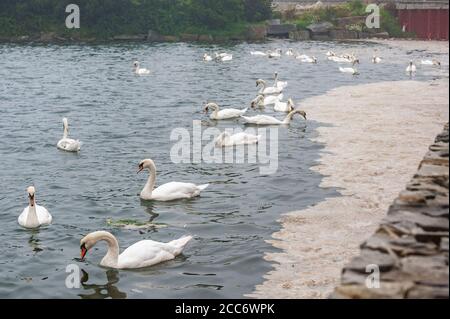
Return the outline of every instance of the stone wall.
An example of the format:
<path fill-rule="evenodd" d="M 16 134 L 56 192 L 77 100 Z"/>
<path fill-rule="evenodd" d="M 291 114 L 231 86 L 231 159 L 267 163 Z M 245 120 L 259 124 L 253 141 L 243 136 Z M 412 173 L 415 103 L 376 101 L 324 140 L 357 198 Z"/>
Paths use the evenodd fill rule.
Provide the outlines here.
<path fill-rule="evenodd" d="M 444 130 L 430 147 L 419 167 L 418 171 L 406 188 L 392 204 L 385 219 L 381 223 L 374 235 L 361 245 L 361 254 L 350 262 L 342 271 L 341 285 L 337 287 L 331 297 L 336 298 L 449 298 L 449 266 L 448 262 L 449 244 L 449 133 L 447 124 Z M 372 270 L 367 269 L 367 265 L 378 265 L 380 272 L 380 288 L 368 288 L 365 283 Z"/>

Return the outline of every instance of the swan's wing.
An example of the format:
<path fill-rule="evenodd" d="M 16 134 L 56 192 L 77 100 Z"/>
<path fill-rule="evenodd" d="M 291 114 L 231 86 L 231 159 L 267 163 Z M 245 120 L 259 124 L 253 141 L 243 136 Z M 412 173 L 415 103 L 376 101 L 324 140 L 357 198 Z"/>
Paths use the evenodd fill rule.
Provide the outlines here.
<path fill-rule="evenodd" d="M 218 116 L 221 118 L 227 118 L 238 117 L 244 113 L 245 113 L 246 109 L 245 111 L 237 109 L 233 109 L 229 108 L 231 109 L 225 109 L 221 110 L 218 112 Z"/>
<path fill-rule="evenodd" d="M 191 183 L 173 182 L 168 183 L 164 184 L 153 190 L 152 194 L 152 198 L 154 199 L 167 201 L 176 199 L 189 198 L 197 196 L 200 194 L 201 188 L 196 185 Z"/>
<path fill-rule="evenodd" d="M 29 207 L 27 207 L 29 206 L 25 207 L 20 215 L 19 214 L 18 221 L 19 225 L 23 226 L 25 225 L 28 214 L 28 211 Z"/>
<path fill-rule="evenodd" d="M 166 261 L 171 260 L 175 258 L 175 254 L 173 253 L 173 249 L 166 244 L 149 240 L 144 240 L 136 243 L 129 247 L 119 256 L 119 260 L 118 264 L 119 268 L 138 268 L 147 267 Z"/>
<path fill-rule="evenodd" d="M 40 224 L 43 225 L 51 224 L 52 220 L 52 216 L 51 215 L 46 208 L 42 206 L 36 205 L 36 211 L 38 218 Z"/>
<path fill-rule="evenodd" d="M 81 142 L 78 140 L 71 139 L 67 138 L 64 138 L 60 140 L 57 145 L 58 148 L 66 151 L 75 152 L 79 151 L 81 147 Z"/>

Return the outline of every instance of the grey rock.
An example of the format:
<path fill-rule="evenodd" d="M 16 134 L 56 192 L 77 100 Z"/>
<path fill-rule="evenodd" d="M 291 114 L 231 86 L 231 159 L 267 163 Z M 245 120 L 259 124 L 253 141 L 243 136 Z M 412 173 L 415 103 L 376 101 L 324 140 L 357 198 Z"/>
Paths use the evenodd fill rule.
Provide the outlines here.
<path fill-rule="evenodd" d="M 333 30 L 334 26 L 332 23 L 328 22 L 322 22 L 320 23 L 314 23 L 307 26 L 307 29 L 314 33 L 328 33 L 332 28 Z"/>

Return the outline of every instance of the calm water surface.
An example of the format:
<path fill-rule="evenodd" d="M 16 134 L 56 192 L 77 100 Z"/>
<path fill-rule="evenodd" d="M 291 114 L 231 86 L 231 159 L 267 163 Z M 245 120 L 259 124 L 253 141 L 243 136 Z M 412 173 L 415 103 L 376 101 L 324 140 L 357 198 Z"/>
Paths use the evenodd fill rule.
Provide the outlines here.
<path fill-rule="evenodd" d="M 262 281 L 262 275 L 271 269 L 271 264 L 263 260 L 263 253 L 274 249 L 264 241 L 281 226 L 276 222 L 282 213 L 316 204 L 327 196 L 336 196 L 335 190 L 318 188 L 321 176 L 309 170 L 317 159 L 321 146 L 311 141 L 320 123 L 295 119 L 290 126 L 279 128 L 279 169 L 274 175 L 261 176 L 257 164 L 172 164 L 170 157 L 170 132 L 177 127 L 191 129 L 193 119 L 202 120 L 204 126 L 215 126 L 222 130 L 229 127 L 242 127 L 239 121 L 211 122 L 200 112 L 204 101 L 215 101 L 221 105 L 240 108 L 247 106 L 256 93 L 255 79 L 271 79 L 274 71 L 278 71 L 282 80 L 290 81 L 284 95 L 300 103 L 303 99 L 339 86 L 382 81 L 407 79 L 404 70 L 409 59 L 430 55 L 447 60 L 430 52 L 408 52 L 381 45 L 367 44 L 275 41 L 264 44 L 242 44 L 226 47 L 179 44 L 131 44 L 48 46 L 0 45 L 0 242 L 0 297 L 17 298 L 222 298 L 241 297 Z M 83 262 L 78 261 L 80 237 L 100 229 L 108 230 L 117 237 L 122 249 L 142 239 L 168 241 L 190 233 L 195 237 L 180 258 L 143 270 L 111 270 L 100 267 L 99 263 L 106 251 L 106 245 L 98 244 Z M 200 197 L 193 200 L 166 203 L 141 201 L 137 195 L 145 184 L 146 174 L 136 175 L 137 164 L 143 158 L 153 158 L 157 164 L 159 184 L 173 180 L 212 184 Z M 38 203 L 47 207 L 54 217 L 53 225 L 34 231 L 20 229 L 16 219 L 27 204 L 26 187 L 30 185 L 36 185 Z M 302 64 L 288 57 L 276 60 L 250 56 L 249 51 L 272 49 L 290 47 L 319 58 L 318 65 Z M 337 73 L 337 64 L 325 60 L 325 52 L 330 49 L 339 53 L 355 51 L 361 58 L 360 77 Z M 61 153 L 55 146 L 62 134 L 61 117 L 69 117 L 71 136 L 84 142 L 80 154 Z M 76 263 L 83 271 L 83 283 L 79 289 L 66 289 L 66 267 Z M 202 63 L 203 52 L 226 50 L 234 55 L 233 61 L 226 63 Z M 140 229 L 125 229 L 108 224 L 107 219 L 118 220 L 124 219 L 153 223 L 159 226 Z M 417 80 L 426 80 L 442 76 L 449 70 L 447 66 L 440 69 L 427 68 L 418 73 Z M 152 76 L 138 77 L 131 72 L 134 58 L 153 71 Z M 374 48 L 386 60 L 380 65 L 369 64 Z"/>

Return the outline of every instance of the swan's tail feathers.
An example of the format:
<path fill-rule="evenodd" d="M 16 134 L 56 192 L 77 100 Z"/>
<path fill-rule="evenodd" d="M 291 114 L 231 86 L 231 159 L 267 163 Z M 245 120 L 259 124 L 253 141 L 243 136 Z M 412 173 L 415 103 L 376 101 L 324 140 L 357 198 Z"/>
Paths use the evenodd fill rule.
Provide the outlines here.
<path fill-rule="evenodd" d="M 188 242 L 192 240 L 194 238 L 191 236 L 184 236 L 176 240 L 174 240 L 168 243 L 171 246 L 176 250 L 174 252 L 175 256 L 181 254 L 183 250 L 188 243 Z"/>
<path fill-rule="evenodd" d="M 201 190 L 199 191 L 202 191 L 208 187 L 210 185 L 208 184 L 202 184 L 204 185 L 200 185 L 196 186 Z"/>

